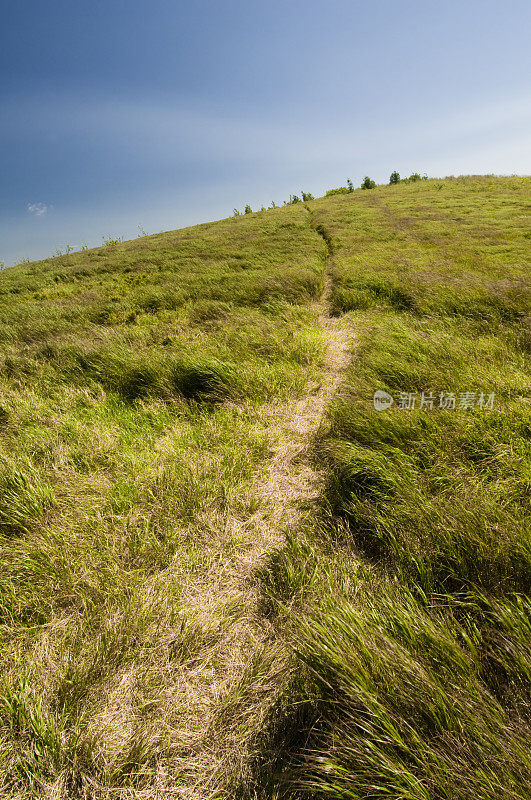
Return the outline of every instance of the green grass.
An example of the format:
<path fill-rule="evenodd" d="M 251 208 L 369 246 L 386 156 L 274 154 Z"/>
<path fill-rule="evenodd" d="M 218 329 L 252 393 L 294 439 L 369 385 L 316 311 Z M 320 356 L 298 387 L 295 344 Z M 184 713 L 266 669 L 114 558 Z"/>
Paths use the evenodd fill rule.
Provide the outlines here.
<path fill-rule="evenodd" d="M 286 689 L 295 702 L 283 704 L 284 726 L 299 725 L 301 703 L 308 706 L 306 728 L 275 778 L 287 797 L 446 799 L 499 798 L 524 800 L 531 789 L 531 759 L 529 754 L 531 529 L 531 460 L 529 326 L 530 313 L 529 248 L 524 215 L 529 208 L 529 179 L 486 177 L 389 187 L 313 203 L 312 212 L 333 242 L 334 313 L 349 313 L 359 333 L 360 347 L 340 397 L 329 411 L 329 424 L 315 448 L 316 459 L 328 468 L 320 524 L 279 552 L 264 577 L 280 630 L 292 652 L 297 684 Z M 439 393 L 495 393 L 494 409 L 438 409 Z M 400 410 L 396 403 L 400 393 L 422 393 L 436 397 L 434 409 Z M 371 395 L 379 388 L 395 397 L 394 407 L 375 412 Z"/>
<path fill-rule="evenodd" d="M 299 530 L 272 554 L 258 576 L 265 624 L 273 626 L 277 639 L 251 655 L 241 683 L 220 694 L 216 726 L 235 740 L 210 798 L 298 800 L 526 800 L 531 788 L 530 729 L 531 432 L 530 413 L 531 304 L 528 221 L 531 180 L 488 176 L 415 182 L 360 190 L 10 268 L 0 272 L 0 543 L 3 569 L 0 578 L 0 797 L 116 798 L 170 796 L 198 777 L 197 764 L 184 765 L 180 729 L 201 697 L 184 697 L 175 690 L 184 672 L 204 669 L 205 649 L 220 635 L 186 607 L 191 592 L 215 570 L 223 572 L 253 539 L 254 486 L 271 458 L 276 438 L 270 417 L 319 383 L 327 339 L 315 309 L 328 268 L 332 281 L 331 312 L 350 317 L 359 342 L 348 375 L 311 450 L 316 465 L 326 471 L 323 493 Z M 440 393 L 495 393 L 493 410 L 437 408 Z M 398 393 L 433 393 L 434 410 L 399 410 Z M 396 401 L 388 411 L 375 412 L 371 399 L 376 388 L 389 392 Z M 225 653 L 215 650 L 210 668 L 213 682 L 223 673 Z M 228 608 L 225 625 L 243 609 Z"/>
<path fill-rule="evenodd" d="M 322 362 L 324 338 L 309 302 L 322 291 L 325 248 L 303 208 L 288 208 L 85 251 L 6 270 L 0 274 L 0 335 L 4 355 L 0 361 L 0 531 L 3 569 L 0 581 L 1 661 L 5 676 L 0 698 L 2 786 L 7 796 L 35 797 L 61 785 L 63 793 L 108 792 L 114 787 L 149 785 L 152 765 L 170 745 L 161 728 L 161 704 L 182 661 L 191 661 L 209 635 L 181 612 L 190 582 L 243 545 L 226 524 L 228 517 L 248 518 L 254 510 L 251 486 L 274 446 L 264 408 L 302 395 Z M 112 722 L 116 688 L 129 675 L 142 710 L 134 703 L 121 722 Z"/>
<path fill-rule="evenodd" d="M 291 540 L 272 561 L 263 579 L 278 620 L 278 629 L 292 651 L 295 683 L 288 683 L 282 709 L 284 729 L 300 729 L 301 705 L 307 706 L 305 726 L 275 775 L 285 797 L 446 799 L 480 798 L 523 800 L 531 789 L 531 759 L 529 754 L 531 529 L 531 460 L 529 326 L 530 315 L 529 246 L 524 214 L 529 208 L 529 180 L 486 178 L 448 180 L 377 189 L 313 202 L 312 213 L 332 242 L 333 312 L 350 313 L 361 343 L 341 395 L 329 412 L 329 425 L 315 448 L 317 463 L 326 463 L 327 479 L 320 524 L 299 541 Z M 495 393 L 494 409 L 438 409 L 439 393 Z M 435 409 L 400 410 L 395 403 L 401 391 L 434 395 Z M 396 399 L 389 411 L 376 412 L 371 403 L 374 390 L 383 389 Z"/>

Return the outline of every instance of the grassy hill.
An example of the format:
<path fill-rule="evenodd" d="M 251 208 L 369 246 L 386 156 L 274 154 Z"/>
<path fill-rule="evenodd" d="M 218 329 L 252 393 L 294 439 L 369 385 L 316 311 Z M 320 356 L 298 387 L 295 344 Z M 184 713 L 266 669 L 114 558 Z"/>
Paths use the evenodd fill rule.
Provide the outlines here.
<path fill-rule="evenodd" d="M 522 800 L 530 796 L 531 577 L 530 228 L 531 179 L 487 176 L 414 182 L 337 195 L 15 267 L 0 273 L 0 469 L 1 615 L 0 761 L 2 797 L 309 799 Z M 374 410 L 375 389 L 394 399 L 388 410 Z M 350 353 L 348 370 L 338 360 L 340 352 Z"/>

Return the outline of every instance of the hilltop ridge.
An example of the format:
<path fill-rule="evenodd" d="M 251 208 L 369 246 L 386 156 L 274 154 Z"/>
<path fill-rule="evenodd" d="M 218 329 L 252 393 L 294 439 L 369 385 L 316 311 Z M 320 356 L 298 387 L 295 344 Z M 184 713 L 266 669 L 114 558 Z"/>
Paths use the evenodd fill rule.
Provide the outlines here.
<path fill-rule="evenodd" d="M 470 176 L 410 182 L 346 192 L 21 265 L 0 271 L 0 501 L 2 664 L 0 695 L 1 795 L 20 798 L 173 798 L 229 800 L 405 797 L 418 800 L 526 800 L 531 789 L 530 730 L 531 431 L 530 427 L 531 283 L 529 221 L 531 178 Z M 382 411 L 372 400 L 377 390 L 386 401 Z"/>

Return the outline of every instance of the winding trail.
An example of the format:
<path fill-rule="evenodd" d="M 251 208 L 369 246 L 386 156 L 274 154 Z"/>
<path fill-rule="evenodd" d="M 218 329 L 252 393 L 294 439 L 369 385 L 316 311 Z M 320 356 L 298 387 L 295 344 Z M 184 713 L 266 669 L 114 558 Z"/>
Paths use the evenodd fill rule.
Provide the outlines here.
<path fill-rule="evenodd" d="M 328 405 L 337 392 L 351 360 L 355 339 L 351 323 L 330 315 L 331 281 L 329 267 L 332 255 L 329 237 L 310 222 L 328 247 L 322 296 L 313 305 L 328 341 L 321 378 L 305 397 L 290 404 L 272 405 L 264 409 L 270 439 L 274 442 L 273 454 L 265 473 L 251 490 L 257 501 L 257 511 L 245 523 L 236 518 L 227 520 L 227 533 L 243 540 L 241 547 L 225 560 L 221 560 L 187 592 L 184 614 L 205 632 L 205 643 L 192 667 L 183 664 L 182 679 L 172 696 L 189 711 L 184 715 L 179 733 L 178 753 L 172 752 L 171 763 L 178 767 L 171 780 L 171 797 L 203 800 L 224 796 L 218 793 L 228 772 L 245 779 L 253 733 L 276 697 L 275 687 L 287 657 L 274 637 L 271 625 L 261 611 L 261 598 L 256 573 L 275 548 L 283 544 L 286 534 L 295 532 L 322 492 L 325 475 L 310 462 L 309 449 L 321 425 Z M 168 789 L 160 795 L 168 797 Z"/>

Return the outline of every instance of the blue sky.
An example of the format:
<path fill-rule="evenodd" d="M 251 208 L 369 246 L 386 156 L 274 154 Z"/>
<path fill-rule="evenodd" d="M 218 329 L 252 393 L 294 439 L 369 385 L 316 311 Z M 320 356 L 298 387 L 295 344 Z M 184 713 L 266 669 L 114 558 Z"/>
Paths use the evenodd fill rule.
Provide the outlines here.
<path fill-rule="evenodd" d="M 0 36 L 0 257 L 9 265 L 22 258 L 44 258 L 63 246 L 99 245 L 103 236 L 136 237 L 139 223 L 149 233 L 229 216 L 234 207 L 278 203 L 303 189 L 318 195 L 350 178 L 358 185 L 366 173 L 382 183 L 393 169 L 437 176 L 468 173 L 531 174 L 531 4 L 526 0 L 327 0 L 246 0 L 152 0 L 147 3 L 134 0 L 3 0 Z"/>

